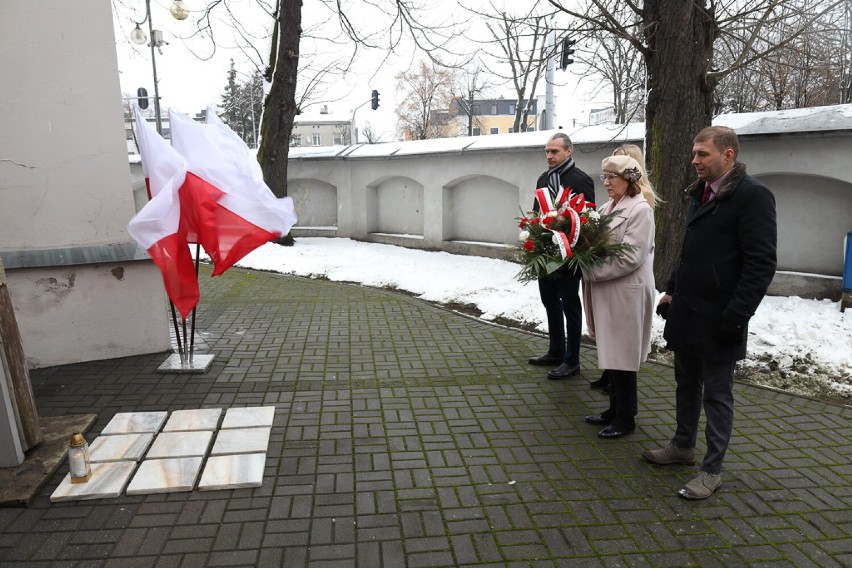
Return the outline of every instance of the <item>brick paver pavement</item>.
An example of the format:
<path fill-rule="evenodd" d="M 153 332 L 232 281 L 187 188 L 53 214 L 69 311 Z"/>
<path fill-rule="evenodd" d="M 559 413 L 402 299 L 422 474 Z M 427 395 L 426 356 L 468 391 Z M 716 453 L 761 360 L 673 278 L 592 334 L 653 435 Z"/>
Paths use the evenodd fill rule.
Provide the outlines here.
<path fill-rule="evenodd" d="M 587 386 L 596 377 L 594 351 L 583 354 L 584 377 L 554 383 L 525 359 L 546 349 L 546 338 L 477 321 L 396 292 L 234 269 L 212 280 L 203 266 L 198 329 L 216 357 L 210 371 L 202 375 L 157 374 L 163 354 L 56 367 L 31 373 L 40 414 L 98 413 L 91 440 L 117 412 L 265 405 L 277 406 L 262 488 L 227 491 L 177 493 L 51 504 L 48 498 L 68 469 L 64 465 L 29 509 L 0 509 L 0 563 L 4 566 L 243 566 L 380 567 L 475 566 L 852 566 L 852 410 L 736 384 L 737 416 L 722 489 L 706 502 L 686 502 L 675 493 L 696 468 L 650 466 L 639 455 L 670 438 L 674 418 L 672 369 L 648 364 L 640 373 L 640 411 L 636 433 L 621 440 L 600 441 L 582 416 L 604 408 L 603 395 Z"/>

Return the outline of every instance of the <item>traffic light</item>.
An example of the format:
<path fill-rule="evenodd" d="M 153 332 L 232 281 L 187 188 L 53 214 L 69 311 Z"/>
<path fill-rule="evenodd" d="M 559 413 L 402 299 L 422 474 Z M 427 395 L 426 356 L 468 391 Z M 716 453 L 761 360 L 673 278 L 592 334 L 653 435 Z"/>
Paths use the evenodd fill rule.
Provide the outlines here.
<path fill-rule="evenodd" d="M 570 57 L 576 52 L 572 47 L 576 42 L 576 40 L 571 40 L 567 37 L 563 39 L 561 56 L 560 63 L 560 69 L 564 71 L 567 67 L 575 61 Z"/>
<path fill-rule="evenodd" d="M 142 109 L 147 109 L 149 105 L 147 90 L 141 87 L 137 89 L 138 102 L 138 106 Z"/>
<path fill-rule="evenodd" d="M 376 110 L 379 106 L 379 92 L 376 90 L 372 90 L 372 97 L 371 106 L 372 110 Z"/>

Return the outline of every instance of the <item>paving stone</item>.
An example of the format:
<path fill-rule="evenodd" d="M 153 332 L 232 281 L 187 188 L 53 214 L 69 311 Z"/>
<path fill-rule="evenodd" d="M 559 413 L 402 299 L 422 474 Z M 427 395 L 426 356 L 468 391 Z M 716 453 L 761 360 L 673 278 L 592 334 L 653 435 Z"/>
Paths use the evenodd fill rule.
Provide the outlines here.
<path fill-rule="evenodd" d="M 596 376 L 594 350 L 582 350 L 583 377 L 575 381 L 550 382 L 525 359 L 546 349 L 547 337 L 476 321 L 392 291 L 234 269 L 213 279 L 203 265 L 197 325 L 215 359 L 209 371 L 191 376 L 160 374 L 161 354 L 31 370 L 39 412 L 56 417 L 81 410 L 98 414 L 95 433 L 124 412 L 167 412 L 169 418 L 158 437 L 171 432 L 172 420 L 191 409 L 221 410 L 216 423 L 269 429 L 267 444 L 257 455 L 252 488 L 238 485 L 229 490 L 127 495 L 102 500 L 52 504 L 49 498 L 68 468 L 54 476 L 26 510 L 0 509 L 0 565 L 163 566 L 240 565 L 251 566 L 559 566 L 847 566 L 852 561 L 848 454 L 851 410 L 736 384 L 737 412 L 724 487 L 709 500 L 692 504 L 675 495 L 694 467 L 659 468 L 644 463 L 640 453 L 670 438 L 674 424 L 674 381 L 671 367 L 648 364 L 641 369 L 639 429 L 624 440 L 601 442 L 581 418 L 605 405 L 605 398 L 586 383 Z M 241 412 L 264 424 L 231 423 Z M 706 451 L 700 434 L 698 453 Z"/>

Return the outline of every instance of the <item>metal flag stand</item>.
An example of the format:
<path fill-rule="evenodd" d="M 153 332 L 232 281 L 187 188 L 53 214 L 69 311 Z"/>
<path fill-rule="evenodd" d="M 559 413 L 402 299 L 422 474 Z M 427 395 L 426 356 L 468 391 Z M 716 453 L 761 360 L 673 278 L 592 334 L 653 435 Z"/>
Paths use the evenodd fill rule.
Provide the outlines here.
<path fill-rule="evenodd" d="M 170 299 L 171 311 L 177 346 L 177 352 L 170 355 L 160 366 L 157 371 L 161 373 L 202 373 L 207 372 L 215 356 L 214 354 L 195 354 L 195 327 L 197 306 L 191 311 L 191 324 L 189 338 L 187 338 L 187 319 L 182 317 L 181 324 L 183 341 L 181 341 L 181 331 L 178 326 L 176 310 Z M 200 244 L 196 243 L 195 256 L 195 266 L 196 278 L 198 278 L 199 268 Z"/>

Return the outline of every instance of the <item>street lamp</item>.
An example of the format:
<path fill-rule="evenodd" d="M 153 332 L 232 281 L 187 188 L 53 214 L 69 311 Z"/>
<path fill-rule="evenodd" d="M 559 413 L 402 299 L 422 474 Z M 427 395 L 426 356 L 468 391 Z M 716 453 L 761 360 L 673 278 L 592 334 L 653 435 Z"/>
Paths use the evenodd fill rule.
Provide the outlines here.
<path fill-rule="evenodd" d="M 162 55 L 161 46 L 169 43 L 164 41 L 161 30 L 154 30 L 151 15 L 150 0 L 145 0 L 146 12 L 145 19 L 141 22 L 136 22 L 136 27 L 131 31 L 130 38 L 136 45 L 143 45 L 148 41 L 148 37 L 139 26 L 147 21 L 151 40 L 148 44 L 151 49 L 151 56 L 153 76 L 154 92 L 154 103 L 156 122 L 156 126 L 158 133 L 162 134 L 161 114 L 155 52 L 155 46 Z M 175 0 L 170 8 L 170 12 L 175 19 L 180 20 L 185 20 L 189 14 L 189 10 L 183 0 Z"/>

